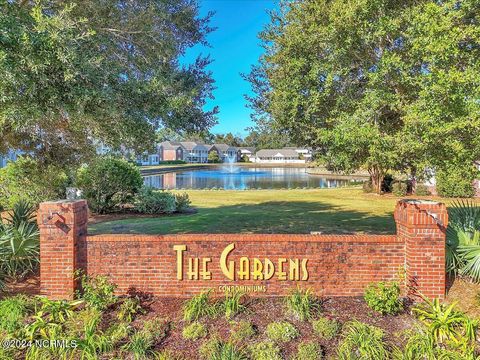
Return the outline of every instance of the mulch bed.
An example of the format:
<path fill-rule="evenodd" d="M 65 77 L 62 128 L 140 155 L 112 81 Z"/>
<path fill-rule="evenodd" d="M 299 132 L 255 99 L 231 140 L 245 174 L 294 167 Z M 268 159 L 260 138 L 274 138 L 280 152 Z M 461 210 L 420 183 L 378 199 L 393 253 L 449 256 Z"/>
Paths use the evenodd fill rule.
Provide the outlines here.
<path fill-rule="evenodd" d="M 312 325 L 308 321 L 302 322 L 286 316 L 282 298 L 252 298 L 247 300 L 247 311 L 238 315 L 231 320 L 227 320 L 223 317 L 203 319 L 200 321 L 207 326 L 209 335 L 218 334 L 223 340 L 228 340 L 231 326 L 229 322 L 244 320 L 250 321 L 259 332 L 251 342 L 266 340 L 265 331 L 268 324 L 275 321 L 289 321 L 299 330 L 300 336 L 291 342 L 281 345 L 282 355 L 286 358 L 290 358 L 296 353 L 298 344 L 303 341 L 314 341 L 320 343 L 327 358 L 335 354 L 340 337 L 330 341 L 320 340 L 313 334 Z M 323 300 L 321 315 L 337 319 L 343 323 L 355 319 L 385 329 L 386 339 L 390 344 L 398 345 L 403 343 L 402 332 L 413 327 L 416 321 L 410 314 L 409 307 L 401 315 L 393 316 L 382 316 L 372 312 L 361 298 L 331 298 Z M 172 327 L 168 336 L 162 343 L 158 345 L 157 350 L 168 349 L 182 354 L 187 358 L 198 358 L 198 350 L 205 340 L 190 341 L 182 338 L 182 330 L 185 323 L 182 318 L 182 306 L 185 300 L 178 299 L 155 298 L 148 302 L 149 313 L 138 317 L 135 321 L 136 326 L 141 326 L 144 320 L 156 316 L 166 318 L 172 321 Z"/>
<path fill-rule="evenodd" d="M 281 298 L 252 298 L 246 298 L 247 310 L 230 320 L 220 316 L 216 318 L 206 318 L 199 320 L 207 326 L 209 336 L 217 333 L 223 340 L 228 340 L 232 321 L 246 320 L 251 322 L 257 330 L 257 335 L 246 346 L 254 342 L 266 340 L 265 331 L 268 324 L 274 321 L 290 321 L 299 331 L 301 336 L 288 343 L 280 345 L 284 358 L 290 358 L 296 353 L 298 344 L 303 341 L 314 341 L 320 344 L 327 358 L 334 357 L 340 339 L 339 335 L 333 340 L 328 341 L 320 339 L 314 335 L 311 324 L 307 321 L 298 321 L 287 315 Z M 382 328 L 385 332 L 387 342 L 392 345 L 399 346 L 403 345 L 402 332 L 416 326 L 416 320 L 412 315 L 408 306 L 402 313 L 396 316 L 382 316 L 372 311 L 361 298 L 339 297 L 322 299 L 321 315 L 339 320 L 342 324 L 355 319 Z M 192 341 L 183 339 L 182 332 L 184 325 L 182 309 L 185 299 L 173 298 L 157 298 L 148 296 L 143 298 L 142 305 L 148 312 L 144 315 L 139 315 L 132 324 L 135 328 L 141 328 L 144 321 L 150 318 L 157 317 L 163 318 L 171 322 L 171 328 L 167 337 L 157 346 L 156 350 L 168 349 L 181 354 L 186 358 L 199 359 L 198 351 L 200 347 L 207 339 Z M 39 276 L 34 276 L 21 283 L 9 285 L 8 295 L 22 293 L 36 296 L 39 292 Z M 112 309 L 104 315 L 106 322 L 114 321 L 116 309 Z"/>

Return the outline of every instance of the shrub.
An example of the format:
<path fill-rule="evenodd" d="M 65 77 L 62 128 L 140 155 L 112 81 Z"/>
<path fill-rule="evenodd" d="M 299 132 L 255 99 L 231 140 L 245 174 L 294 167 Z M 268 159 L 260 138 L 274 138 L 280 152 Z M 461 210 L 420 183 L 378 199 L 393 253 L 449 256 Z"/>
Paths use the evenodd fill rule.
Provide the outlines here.
<path fill-rule="evenodd" d="M 322 351 L 320 345 L 316 343 L 312 342 L 302 342 L 298 344 L 297 353 L 293 359 L 296 360 L 317 360 L 322 359 Z"/>
<path fill-rule="evenodd" d="M 246 360 L 247 358 L 246 354 L 244 350 L 229 342 L 224 342 L 215 336 L 209 340 L 201 346 L 199 351 L 202 358 L 210 360 Z"/>
<path fill-rule="evenodd" d="M 191 340 L 196 340 L 207 336 L 207 330 L 205 326 L 201 323 L 197 322 L 192 322 L 191 324 L 187 325 L 183 328 L 182 334 L 184 339 Z"/>
<path fill-rule="evenodd" d="M 337 350 L 337 355 L 339 360 L 361 359 L 381 360 L 389 358 L 389 352 L 386 345 L 383 340 L 384 336 L 384 332 L 379 328 L 362 323 L 355 320 L 346 324 L 343 339 Z"/>
<path fill-rule="evenodd" d="M 139 170 L 135 165 L 129 163 L 125 160 L 111 157 L 99 157 L 89 164 L 81 167 L 77 172 L 76 186 L 83 191 L 83 195 L 88 201 L 91 211 L 98 213 L 106 213 L 111 212 L 117 209 L 121 206 L 132 201 L 135 194 L 139 191 L 143 184 L 143 180 Z"/>
<path fill-rule="evenodd" d="M 124 300 L 120 306 L 117 316 L 120 321 L 132 322 L 136 315 L 140 313 L 144 313 L 144 311 L 140 304 L 140 300 L 136 297 L 132 298 L 129 297 Z"/>
<path fill-rule="evenodd" d="M 186 358 L 180 354 L 174 352 L 169 350 L 162 350 L 164 351 L 154 353 L 152 356 L 152 359 L 157 360 L 185 360 Z"/>
<path fill-rule="evenodd" d="M 318 336 L 327 340 L 331 340 L 339 333 L 341 326 L 339 322 L 334 319 L 330 319 L 326 317 L 322 317 L 312 322 L 312 326 L 315 334 Z"/>
<path fill-rule="evenodd" d="M 457 344 L 465 342 L 472 344 L 476 341 L 476 333 L 478 326 L 478 321 L 469 319 L 465 314 L 455 310 L 456 303 L 448 305 L 440 303 L 438 299 L 431 300 L 422 296 L 424 302 L 413 308 L 413 312 L 417 315 L 420 321 L 424 324 L 436 343 L 439 344 L 450 342 Z"/>
<path fill-rule="evenodd" d="M 395 196 L 399 197 L 406 196 L 407 194 L 407 184 L 403 182 L 394 182 L 392 186 L 392 192 Z"/>
<path fill-rule="evenodd" d="M 80 300 L 69 301 L 63 300 L 51 300 L 47 298 L 43 297 L 39 297 L 38 300 L 41 307 L 39 313 L 41 313 L 44 318 L 50 322 L 57 323 L 63 322 L 75 315 L 75 311 L 80 305 L 84 302 Z"/>
<path fill-rule="evenodd" d="M 176 211 L 180 213 L 185 212 L 190 209 L 191 205 L 191 202 L 187 193 L 184 193 L 180 194 L 175 194 L 175 205 Z"/>
<path fill-rule="evenodd" d="M 296 318 L 302 321 L 311 319 L 315 313 L 320 309 L 320 305 L 318 300 L 313 295 L 310 290 L 303 290 L 299 288 L 295 288 L 285 299 L 285 304 L 287 308 L 287 312 L 292 315 Z"/>
<path fill-rule="evenodd" d="M 256 332 L 254 327 L 251 322 L 247 321 L 242 321 L 234 323 L 231 329 L 230 340 L 234 343 L 240 343 L 254 336 Z"/>
<path fill-rule="evenodd" d="M 415 188 L 415 194 L 419 196 L 427 196 L 431 195 L 431 194 L 427 186 L 423 184 L 417 184 Z"/>
<path fill-rule="evenodd" d="M 17 281 L 28 274 L 34 272 L 38 265 L 39 261 L 39 231 L 35 219 L 35 208 L 31 205 L 22 200 L 15 204 L 13 208 L 4 219 L 0 220 L 0 283 L 7 278 Z"/>
<path fill-rule="evenodd" d="M 202 317 L 212 315 L 214 310 L 213 306 L 209 302 L 210 298 L 211 290 L 205 291 L 199 294 L 194 296 L 184 304 L 183 309 L 183 317 L 185 321 L 196 321 Z"/>
<path fill-rule="evenodd" d="M 75 339 L 77 343 L 77 347 L 74 351 L 79 353 L 77 357 L 73 357 L 71 358 L 88 359 L 98 359 L 100 353 L 110 352 L 122 343 L 124 342 L 128 334 L 128 327 L 124 324 L 115 324 L 104 330 L 103 330 L 101 313 L 97 311 L 97 315 L 90 318 L 85 322 L 80 336 Z M 56 357 L 60 359 L 65 357 Z"/>
<path fill-rule="evenodd" d="M 37 206 L 40 202 L 61 199 L 65 198 L 66 189 L 68 182 L 68 178 L 65 172 L 61 169 L 52 165 L 42 165 L 30 157 L 20 157 L 15 161 L 9 162 L 6 167 L 0 169 L 0 204 L 5 208 L 11 208 L 20 201 L 24 201 Z"/>
<path fill-rule="evenodd" d="M 154 354 L 153 350 L 154 346 L 167 336 L 170 326 L 168 322 L 160 318 L 156 318 L 151 320 L 145 321 L 141 330 L 137 330 L 130 338 L 129 342 L 124 345 L 123 349 L 132 353 L 136 359 L 144 358 L 148 355 Z"/>
<path fill-rule="evenodd" d="M 374 192 L 373 186 L 371 180 L 366 180 L 368 181 L 364 181 L 362 185 L 363 192 L 367 193 L 371 193 Z"/>
<path fill-rule="evenodd" d="M 114 304 L 117 300 L 117 298 L 114 294 L 115 288 L 116 290 L 116 285 L 110 282 L 106 276 L 99 276 L 91 277 L 84 274 L 80 276 L 81 280 L 82 293 L 77 295 L 86 302 L 87 307 L 91 307 L 96 309 L 102 311 Z"/>
<path fill-rule="evenodd" d="M 74 316 L 77 309 L 84 302 L 80 301 L 49 300 L 48 298 L 41 297 L 37 299 L 39 303 L 35 305 L 35 312 L 33 316 L 33 322 L 29 322 L 22 331 L 25 339 L 31 340 L 40 338 L 47 339 L 58 339 L 61 334 L 62 336 L 62 327 L 63 323 L 68 323 Z"/>
<path fill-rule="evenodd" d="M 155 190 L 149 187 L 142 187 L 136 197 L 135 202 L 135 207 L 138 212 L 145 214 L 163 214 L 165 213 L 169 214 L 175 212 L 177 207 L 176 204 L 176 196 L 169 192 L 160 190 Z"/>
<path fill-rule="evenodd" d="M 102 313 L 94 308 L 84 308 L 79 311 L 75 312 L 65 323 L 66 332 L 69 336 L 76 337 L 81 337 L 84 333 L 85 325 L 89 323 L 95 319 L 101 319 Z"/>
<path fill-rule="evenodd" d="M 403 309 L 403 303 L 400 297 L 401 290 L 399 285 L 396 281 L 389 284 L 384 282 L 370 284 L 365 290 L 364 294 L 364 298 L 368 306 L 372 309 L 384 315 L 384 314 L 395 315 Z"/>
<path fill-rule="evenodd" d="M 438 169 L 435 174 L 436 184 L 436 189 L 439 195 L 443 197 L 457 197 L 468 198 L 474 196 L 475 191 L 473 183 L 479 172 L 472 166 L 449 166 L 447 165 L 445 169 Z"/>
<path fill-rule="evenodd" d="M 382 182 L 381 187 L 381 191 L 385 193 L 392 192 L 392 189 L 394 181 L 394 177 L 390 174 L 386 174 L 383 179 Z"/>
<path fill-rule="evenodd" d="M 206 359 L 210 359 L 212 355 L 216 352 L 219 347 L 221 346 L 222 342 L 218 335 L 214 335 L 200 346 L 199 351 L 200 357 Z"/>
<path fill-rule="evenodd" d="M 225 298 L 222 304 L 223 311 L 225 316 L 225 318 L 229 319 L 241 312 L 242 312 L 247 308 L 242 303 L 243 293 L 236 291 L 235 291 L 225 293 Z"/>
<path fill-rule="evenodd" d="M 269 339 L 278 342 L 287 342 L 292 340 L 296 338 L 299 334 L 298 330 L 294 327 L 291 323 L 283 321 L 273 322 L 267 325 L 266 334 Z"/>
<path fill-rule="evenodd" d="M 408 331 L 403 334 L 406 341 L 406 343 L 403 349 L 395 348 L 392 355 L 394 360 L 413 360 L 436 359 L 447 359 L 452 360 L 475 359 L 474 352 L 475 349 L 473 345 L 463 346 L 463 344 L 454 344 L 453 346 L 447 347 L 437 344 L 431 334 L 424 331 L 424 329 L 417 329 Z"/>
<path fill-rule="evenodd" d="M 240 158 L 239 162 L 250 163 L 251 163 L 251 162 L 250 158 L 246 155 L 245 154 Z"/>
<path fill-rule="evenodd" d="M 24 319 L 27 315 L 30 305 L 30 301 L 26 296 L 22 295 L 16 295 L 18 296 L 10 297 L 6 298 L 0 301 L 0 333 L 3 331 L 8 334 L 12 335 L 22 327 L 22 323 Z"/>
<path fill-rule="evenodd" d="M 253 345 L 249 348 L 251 355 L 252 360 L 283 360 L 280 352 L 280 348 L 274 343 L 270 341 L 264 341 Z"/>

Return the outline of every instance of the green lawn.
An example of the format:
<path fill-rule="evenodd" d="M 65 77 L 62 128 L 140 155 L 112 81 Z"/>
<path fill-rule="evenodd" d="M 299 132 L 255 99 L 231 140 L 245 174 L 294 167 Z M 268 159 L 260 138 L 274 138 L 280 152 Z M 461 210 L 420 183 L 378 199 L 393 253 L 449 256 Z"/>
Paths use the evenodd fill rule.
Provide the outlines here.
<path fill-rule="evenodd" d="M 392 214 L 397 200 L 390 196 L 380 196 L 373 194 L 364 194 L 359 188 L 338 189 L 284 190 L 222 191 L 202 190 L 194 190 L 188 191 L 194 207 L 198 210 L 196 214 L 163 216 L 152 218 L 133 217 L 128 219 L 112 221 L 89 225 L 89 233 L 138 233 L 157 234 L 180 233 L 308 233 L 312 232 L 339 233 L 363 232 L 368 233 L 395 233 L 395 226 Z"/>

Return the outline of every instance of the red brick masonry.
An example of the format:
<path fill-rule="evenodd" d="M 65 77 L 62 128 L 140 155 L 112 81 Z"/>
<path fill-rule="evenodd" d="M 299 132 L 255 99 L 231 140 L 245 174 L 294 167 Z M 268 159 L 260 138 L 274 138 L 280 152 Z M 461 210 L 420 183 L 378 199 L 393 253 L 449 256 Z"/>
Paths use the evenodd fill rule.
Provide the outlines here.
<path fill-rule="evenodd" d="M 405 273 L 404 289 L 410 292 L 413 288 L 427 296 L 443 298 L 445 291 L 445 230 L 448 220 L 445 205 L 433 202 L 417 202 L 411 200 L 398 202 L 395 211 L 397 235 L 366 235 L 248 234 L 207 234 L 154 236 L 148 235 L 109 235 L 87 236 L 87 205 L 85 201 L 66 201 L 42 203 L 39 212 L 42 293 L 51 298 L 71 298 L 76 287 L 73 277 L 74 269 L 83 269 L 89 274 L 106 274 L 117 284 L 119 293 L 125 293 L 130 290 L 144 291 L 159 296 L 187 297 L 209 288 L 222 292 L 229 286 L 248 286 L 263 296 L 283 295 L 296 286 L 313 289 L 320 296 L 360 296 L 370 282 L 398 279 L 399 273 Z M 224 249 L 232 243 L 235 247 L 229 251 Z M 230 281 L 228 274 L 229 269 L 235 279 Z M 222 261 L 227 268 L 221 269 Z M 223 251 L 225 258 L 220 259 Z"/>

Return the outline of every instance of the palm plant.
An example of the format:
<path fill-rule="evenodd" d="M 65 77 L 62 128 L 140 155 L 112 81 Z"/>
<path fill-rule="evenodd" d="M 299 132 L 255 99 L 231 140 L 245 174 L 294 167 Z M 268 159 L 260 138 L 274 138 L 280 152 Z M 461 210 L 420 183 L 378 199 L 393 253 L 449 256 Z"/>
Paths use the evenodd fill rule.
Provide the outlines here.
<path fill-rule="evenodd" d="M 7 215 L 0 220 L 0 272 L 3 276 L 3 281 L 6 278 L 17 280 L 34 271 L 38 265 L 39 259 L 39 231 L 37 225 L 34 220 L 35 208 L 26 202 L 20 200 Z"/>
<path fill-rule="evenodd" d="M 480 208 L 477 204 L 470 200 L 461 200 L 453 202 L 449 210 L 449 225 L 447 229 L 446 258 L 447 271 L 454 276 L 458 274 L 469 277 L 476 282 L 480 281 Z"/>
<path fill-rule="evenodd" d="M 437 299 L 431 300 L 423 296 L 424 303 L 412 309 L 416 313 L 419 319 L 426 327 L 429 333 L 437 344 L 449 343 L 459 347 L 467 348 L 469 344 L 473 344 L 476 340 L 476 332 L 478 328 L 478 321 L 469 319 L 465 314 L 455 310 L 456 302 L 449 305 L 443 304 Z"/>

